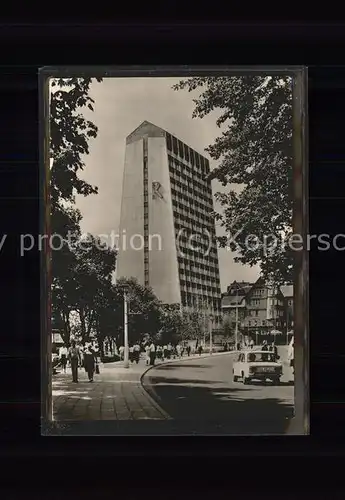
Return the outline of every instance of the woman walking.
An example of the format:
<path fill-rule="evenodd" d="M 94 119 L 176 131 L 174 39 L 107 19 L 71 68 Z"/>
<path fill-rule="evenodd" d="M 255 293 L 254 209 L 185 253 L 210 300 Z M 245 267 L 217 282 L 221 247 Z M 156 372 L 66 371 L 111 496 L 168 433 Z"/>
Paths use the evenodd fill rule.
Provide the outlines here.
<path fill-rule="evenodd" d="M 95 369 L 95 352 L 92 347 L 90 343 L 89 343 L 85 345 L 84 356 L 84 368 L 88 375 L 89 382 L 93 382 L 93 380 Z"/>

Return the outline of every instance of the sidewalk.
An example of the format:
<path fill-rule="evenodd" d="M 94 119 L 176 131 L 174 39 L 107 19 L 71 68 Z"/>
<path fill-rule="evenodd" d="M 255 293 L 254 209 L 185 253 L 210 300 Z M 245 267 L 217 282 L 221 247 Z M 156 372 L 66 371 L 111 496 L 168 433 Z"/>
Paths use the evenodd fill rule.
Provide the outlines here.
<path fill-rule="evenodd" d="M 100 375 L 95 375 L 94 382 L 89 384 L 86 373 L 83 369 L 79 369 L 79 384 L 71 383 L 71 371 L 67 368 L 67 374 L 60 373 L 53 376 L 53 387 L 52 391 L 53 401 L 53 418 L 58 421 L 95 420 L 165 420 L 170 418 L 146 392 L 141 383 L 141 376 L 148 368 L 142 359 L 139 364 L 135 364 L 126 369 L 121 362 L 105 364 L 100 366 Z"/>

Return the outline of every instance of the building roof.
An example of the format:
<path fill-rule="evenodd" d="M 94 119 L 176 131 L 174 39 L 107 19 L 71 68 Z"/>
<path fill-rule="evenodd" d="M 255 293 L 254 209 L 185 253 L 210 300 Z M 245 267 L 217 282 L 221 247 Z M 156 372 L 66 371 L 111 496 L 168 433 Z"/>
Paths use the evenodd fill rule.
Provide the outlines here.
<path fill-rule="evenodd" d="M 137 128 L 128 135 L 126 139 L 126 143 L 129 144 L 136 141 L 140 139 L 146 135 L 150 137 L 164 137 L 166 132 L 161 128 L 150 122 L 146 120 L 140 124 Z"/>
<path fill-rule="evenodd" d="M 222 298 L 222 307 L 225 307 L 233 305 L 240 304 L 244 300 L 244 296 L 228 295 L 224 295 Z"/>
<path fill-rule="evenodd" d="M 293 297 L 293 285 L 283 285 L 285 286 L 281 286 L 280 289 L 285 298 L 289 297 Z"/>
<path fill-rule="evenodd" d="M 198 151 L 193 147 L 187 144 L 186 142 L 179 138 L 174 134 L 146 120 L 145 120 L 133 131 L 126 137 L 126 144 L 129 144 L 138 140 L 145 136 L 152 137 L 164 137 L 168 134 L 187 146 L 196 153 L 204 158 L 209 161 L 205 154 Z"/>

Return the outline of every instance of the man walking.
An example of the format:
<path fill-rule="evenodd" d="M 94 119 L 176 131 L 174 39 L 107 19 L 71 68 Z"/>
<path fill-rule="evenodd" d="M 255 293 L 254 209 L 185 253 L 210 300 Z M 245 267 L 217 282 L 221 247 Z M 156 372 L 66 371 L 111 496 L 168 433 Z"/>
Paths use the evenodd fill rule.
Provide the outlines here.
<path fill-rule="evenodd" d="M 71 346 L 68 351 L 68 357 L 70 361 L 72 373 L 72 379 L 73 383 L 78 383 L 78 365 L 81 364 L 81 359 L 80 352 L 76 344 L 75 340 L 71 340 Z"/>

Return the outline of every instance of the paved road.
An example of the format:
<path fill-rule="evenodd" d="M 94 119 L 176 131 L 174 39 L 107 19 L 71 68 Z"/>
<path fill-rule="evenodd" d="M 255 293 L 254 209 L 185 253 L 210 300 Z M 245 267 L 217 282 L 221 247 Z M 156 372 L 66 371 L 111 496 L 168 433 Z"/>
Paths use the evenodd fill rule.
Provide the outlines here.
<path fill-rule="evenodd" d="M 294 388 L 289 382 L 288 366 L 283 368 L 285 373 L 280 386 L 274 386 L 268 382 L 266 384 L 244 385 L 240 382 L 236 383 L 232 382 L 232 370 L 233 354 L 191 360 L 179 361 L 155 367 L 144 375 L 142 382 L 146 390 L 173 419 L 180 421 L 195 421 L 199 429 L 203 427 L 205 432 L 215 432 L 231 434 L 281 434 L 287 432 L 288 420 L 293 414 L 293 406 Z"/>

